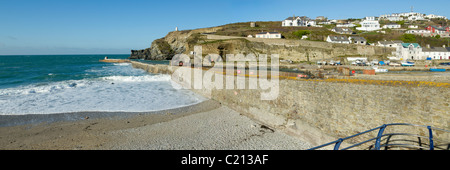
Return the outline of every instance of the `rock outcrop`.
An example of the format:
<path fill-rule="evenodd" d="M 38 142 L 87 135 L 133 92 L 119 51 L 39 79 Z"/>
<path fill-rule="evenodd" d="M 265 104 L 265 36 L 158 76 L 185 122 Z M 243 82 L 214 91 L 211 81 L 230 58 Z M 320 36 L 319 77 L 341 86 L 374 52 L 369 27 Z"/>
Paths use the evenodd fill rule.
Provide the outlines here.
<path fill-rule="evenodd" d="M 213 32 L 221 27 L 214 27 L 212 28 L 205 28 L 193 30 L 177 31 L 170 32 L 164 37 L 160 39 L 153 41 L 150 47 L 142 50 L 131 50 L 131 54 L 129 58 L 132 59 L 158 60 L 170 60 L 176 54 L 181 54 L 186 53 L 186 48 L 187 50 L 189 44 L 193 45 L 193 44 L 197 43 L 196 39 L 200 34 L 209 32 Z"/>

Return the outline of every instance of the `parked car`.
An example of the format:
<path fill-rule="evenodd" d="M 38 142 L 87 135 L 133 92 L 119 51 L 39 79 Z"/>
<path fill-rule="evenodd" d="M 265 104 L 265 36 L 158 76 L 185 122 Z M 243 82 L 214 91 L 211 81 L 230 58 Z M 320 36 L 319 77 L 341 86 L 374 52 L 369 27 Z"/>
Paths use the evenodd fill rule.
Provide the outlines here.
<path fill-rule="evenodd" d="M 440 63 L 440 65 L 445 66 L 450 66 L 450 62 L 446 62 L 448 63 Z"/>

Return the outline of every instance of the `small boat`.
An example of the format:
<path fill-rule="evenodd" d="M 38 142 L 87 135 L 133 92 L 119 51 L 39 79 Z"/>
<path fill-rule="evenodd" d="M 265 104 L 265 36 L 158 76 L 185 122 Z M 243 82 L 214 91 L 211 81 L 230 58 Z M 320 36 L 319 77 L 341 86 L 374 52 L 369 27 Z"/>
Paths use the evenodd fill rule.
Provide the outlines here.
<path fill-rule="evenodd" d="M 397 66 L 400 66 L 400 64 L 393 62 L 391 62 L 387 65 L 395 67 Z"/>
<path fill-rule="evenodd" d="M 414 66 L 415 64 L 411 62 L 402 62 L 401 65 L 404 66 Z"/>
<path fill-rule="evenodd" d="M 444 72 L 447 70 L 445 69 L 431 68 L 430 67 L 430 71 L 433 72 Z"/>
<path fill-rule="evenodd" d="M 376 66 L 373 66 L 373 68 L 377 74 L 378 73 L 388 72 L 388 69 L 380 69 Z"/>

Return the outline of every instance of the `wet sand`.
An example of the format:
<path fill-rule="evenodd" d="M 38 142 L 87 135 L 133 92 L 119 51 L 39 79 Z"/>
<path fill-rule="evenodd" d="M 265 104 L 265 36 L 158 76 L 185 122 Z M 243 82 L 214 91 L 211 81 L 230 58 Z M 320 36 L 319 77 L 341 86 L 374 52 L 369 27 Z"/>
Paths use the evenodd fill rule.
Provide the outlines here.
<path fill-rule="evenodd" d="M 209 100 L 198 104 L 190 106 L 160 111 L 140 113 L 106 112 L 84 112 L 44 115 L 0 116 L 0 150 L 20 149 L 71 150 L 91 150 L 99 149 L 103 150 L 116 149 L 158 149 L 169 150 L 202 149 L 307 149 L 312 147 L 307 143 L 258 123 L 213 100 Z"/>

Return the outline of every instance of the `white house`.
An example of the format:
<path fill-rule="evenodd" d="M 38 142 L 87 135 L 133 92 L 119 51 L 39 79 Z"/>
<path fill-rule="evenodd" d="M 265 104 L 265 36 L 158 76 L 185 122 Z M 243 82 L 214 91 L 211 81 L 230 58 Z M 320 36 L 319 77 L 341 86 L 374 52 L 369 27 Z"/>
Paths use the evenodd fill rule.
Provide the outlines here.
<path fill-rule="evenodd" d="M 422 47 L 417 43 L 401 43 L 401 45 L 397 47 L 395 54 L 396 58 L 400 60 L 408 60 L 406 59 L 415 60 L 422 60 L 425 58 L 422 58 Z"/>
<path fill-rule="evenodd" d="M 367 40 L 363 37 L 357 36 L 350 36 L 349 39 L 350 43 L 361 45 L 365 45 L 367 44 Z"/>
<path fill-rule="evenodd" d="M 382 15 L 381 14 L 380 19 L 383 19 L 391 21 L 402 21 L 403 19 L 402 17 L 398 16 L 391 15 L 385 14 L 387 15 Z"/>
<path fill-rule="evenodd" d="M 385 41 L 377 41 L 379 42 L 375 45 L 377 46 L 384 47 L 397 48 L 397 47 L 402 45 L 400 44 L 404 42 L 396 40 L 389 41 L 383 40 Z"/>
<path fill-rule="evenodd" d="M 331 31 L 341 34 L 352 34 L 353 32 L 353 30 L 349 28 L 343 27 L 335 27 L 331 29 Z"/>
<path fill-rule="evenodd" d="M 391 21 L 401 21 L 404 19 L 402 17 L 396 16 L 390 16 L 385 18 L 388 20 Z"/>
<path fill-rule="evenodd" d="M 422 17 L 426 15 L 424 14 L 423 14 L 415 12 L 408 12 L 404 13 L 393 13 L 392 16 L 399 16 L 403 17 L 416 16 L 422 16 Z"/>
<path fill-rule="evenodd" d="M 408 28 L 413 29 L 418 29 L 418 26 L 416 25 L 409 25 Z"/>
<path fill-rule="evenodd" d="M 290 17 L 286 18 L 283 22 L 282 20 L 282 26 L 299 26 L 299 23 L 300 17 L 296 16 L 298 17 L 293 16 L 295 17 Z"/>
<path fill-rule="evenodd" d="M 410 21 L 427 20 L 421 15 L 411 15 L 413 16 L 409 16 L 408 19 Z"/>
<path fill-rule="evenodd" d="M 287 26 L 304 26 L 302 27 L 316 26 L 316 22 L 305 16 L 300 17 L 298 16 L 292 16 L 294 17 L 289 17 L 282 21 L 282 26 L 286 27 Z"/>
<path fill-rule="evenodd" d="M 255 38 L 281 38 L 281 33 L 275 32 L 262 32 L 257 34 L 256 33 Z"/>
<path fill-rule="evenodd" d="M 430 15 L 426 15 L 425 18 L 432 19 L 438 18 L 447 19 L 447 17 L 443 16 L 436 15 L 432 14 L 428 14 Z"/>
<path fill-rule="evenodd" d="M 382 27 L 384 29 L 397 29 L 401 28 L 401 25 L 399 24 L 387 24 Z"/>
<path fill-rule="evenodd" d="M 364 31 L 372 31 L 379 30 L 381 29 L 378 20 L 375 19 L 375 17 L 366 17 L 366 19 L 364 21 L 360 22 L 361 26 L 362 27 L 358 27 L 355 29 L 359 30 Z"/>
<path fill-rule="evenodd" d="M 422 59 L 430 58 L 433 60 L 439 60 L 446 59 L 450 59 L 450 48 L 440 47 L 431 47 L 427 46 L 427 48 L 423 48 L 422 51 Z"/>
<path fill-rule="evenodd" d="M 351 43 L 348 38 L 347 36 L 343 35 L 330 35 L 328 36 L 326 41 L 332 43 L 336 43 L 349 44 Z"/>
<path fill-rule="evenodd" d="M 408 30 L 404 33 L 413 34 L 429 34 L 432 32 L 428 30 Z"/>

